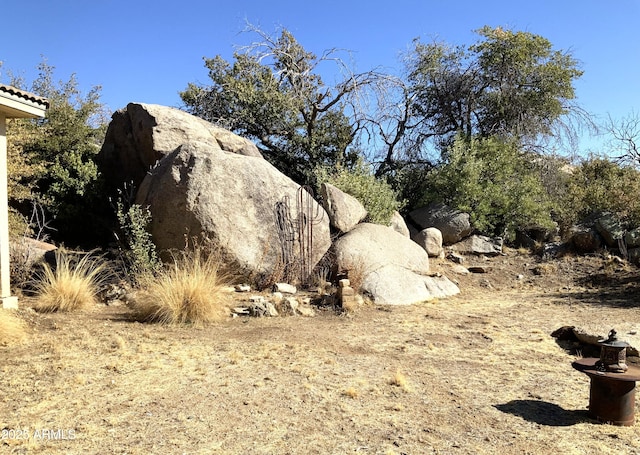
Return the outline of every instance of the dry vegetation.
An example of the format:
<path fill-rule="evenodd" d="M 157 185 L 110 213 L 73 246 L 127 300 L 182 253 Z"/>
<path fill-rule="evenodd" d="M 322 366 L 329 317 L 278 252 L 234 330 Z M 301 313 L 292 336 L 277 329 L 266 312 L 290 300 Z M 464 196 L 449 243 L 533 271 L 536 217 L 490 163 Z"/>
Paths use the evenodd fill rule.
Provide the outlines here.
<path fill-rule="evenodd" d="M 55 267 L 46 262 L 42 262 L 42 268 L 34 281 L 36 300 L 35 307 L 42 312 L 65 312 L 85 309 L 93 307 L 98 303 L 97 295 L 100 284 L 106 275 L 106 265 L 90 253 L 79 255 L 56 250 L 55 259 Z"/>
<path fill-rule="evenodd" d="M 365 306 L 346 316 L 323 310 L 316 317 L 236 318 L 200 326 L 136 323 L 129 307 L 96 305 L 89 311 L 77 313 L 35 313 L 25 298 L 17 315 L 27 323 L 27 339 L 0 348 L 0 429 L 25 431 L 16 435 L 29 438 L 0 440 L 2 454 L 297 454 L 640 454 L 640 426 L 619 427 L 596 423 L 586 415 L 590 379 L 570 367 L 575 357 L 558 345 L 549 334 L 562 325 L 594 326 L 604 334 L 613 326 L 621 333 L 640 326 L 638 315 L 639 276 L 636 268 L 613 266 L 601 258 L 561 258 L 553 268 L 534 271 L 538 259 L 512 252 L 507 256 L 478 262 L 491 268 L 488 274 L 453 276 L 447 263 L 434 263 L 434 268 L 460 281 L 463 294 L 451 299 L 404 307 Z M 44 429 L 59 430 L 69 439 L 48 439 L 41 436 Z M 630 339 L 640 345 L 638 334 Z"/>
<path fill-rule="evenodd" d="M 174 261 L 173 265 L 163 270 L 156 276 L 148 277 L 144 282 L 141 290 L 136 293 L 132 301 L 132 308 L 137 318 L 142 321 L 156 322 L 174 324 L 179 323 L 199 324 L 221 321 L 229 316 L 228 306 L 229 302 L 228 294 L 224 290 L 227 283 L 221 269 L 217 256 L 213 254 L 205 254 L 198 248 L 195 253 L 185 254 Z"/>
<path fill-rule="evenodd" d="M 22 341 L 26 335 L 24 322 L 10 311 L 0 311 L 0 345 L 7 345 Z"/>

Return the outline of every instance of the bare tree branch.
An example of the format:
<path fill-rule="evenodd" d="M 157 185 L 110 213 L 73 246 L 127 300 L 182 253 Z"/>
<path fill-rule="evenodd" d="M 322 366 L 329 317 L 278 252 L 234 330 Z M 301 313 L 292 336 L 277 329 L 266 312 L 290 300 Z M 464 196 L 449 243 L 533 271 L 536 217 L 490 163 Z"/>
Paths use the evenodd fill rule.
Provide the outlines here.
<path fill-rule="evenodd" d="M 618 120 L 614 120 L 609 114 L 604 129 L 610 137 L 609 143 L 612 152 L 616 154 L 614 157 L 618 162 L 629 164 L 640 169 L 640 113 L 633 111 L 630 114 Z"/>

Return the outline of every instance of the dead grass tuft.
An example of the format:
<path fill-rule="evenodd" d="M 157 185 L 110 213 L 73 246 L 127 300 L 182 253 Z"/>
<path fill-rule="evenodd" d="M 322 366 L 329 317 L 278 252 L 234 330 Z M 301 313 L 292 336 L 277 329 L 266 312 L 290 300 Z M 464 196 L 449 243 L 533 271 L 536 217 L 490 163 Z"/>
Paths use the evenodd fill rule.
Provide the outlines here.
<path fill-rule="evenodd" d="M 112 340 L 112 344 L 111 345 L 114 350 L 126 350 L 127 346 L 127 342 L 126 341 L 123 337 L 119 335 L 115 335 Z"/>
<path fill-rule="evenodd" d="M 407 378 L 406 377 L 400 370 L 397 370 L 394 376 L 390 379 L 389 383 L 400 388 L 405 391 L 410 391 L 410 389 Z"/>
<path fill-rule="evenodd" d="M 9 311 L 0 309 L 0 344 L 5 345 L 15 343 L 21 341 L 26 335 L 25 325 L 23 321 Z"/>
<path fill-rule="evenodd" d="M 155 277 L 150 278 L 144 283 L 144 288 L 137 292 L 131 303 L 139 319 L 148 322 L 155 322 L 171 324 L 199 324 L 220 321 L 227 317 L 229 312 L 227 304 L 228 297 L 226 276 L 222 271 L 221 261 L 217 254 L 209 254 L 197 247 L 193 252 L 185 253 L 179 258 L 174 258 L 174 263 L 162 271 Z"/>
<path fill-rule="evenodd" d="M 36 277 L 35 284 L 36 302 L 33 308 L 42 312 L 64 312 L 85 309 L 97 303 L 97 297 L 100 286 L 106 277 L 107 269 L 103 262 L 89 253 L 80 255 L 76 255 L 60 251 L 55 251 L 56 264 L 54 267 L 44 262 L 42 270 Z"/>
<path fill-rule="evenodd" d="M 343 391 L 343 395 L 347 397 L 352 398 L 354 399 L 359 397 L 359 392 L 356 388 L 352 387 L 350 387 Z"/>
<path fill-rule="evenodd" d="M 349 280 L 351 286 L 357 293 L 361 292 L 364 281 L 366 274 L 366 266 L 362 260 L 357 260 L 359 261 L 354 262 L 347 271 L 347 277 Z"/>

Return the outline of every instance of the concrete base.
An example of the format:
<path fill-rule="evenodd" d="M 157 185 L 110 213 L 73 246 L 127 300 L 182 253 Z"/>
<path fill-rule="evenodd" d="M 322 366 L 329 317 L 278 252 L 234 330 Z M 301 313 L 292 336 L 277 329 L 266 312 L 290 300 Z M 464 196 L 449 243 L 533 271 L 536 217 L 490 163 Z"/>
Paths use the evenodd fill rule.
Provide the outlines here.
<path fill-rule="evenodd" d="M 8 297 L 0 298 L 0 300 L 3 309 L 18 309 L 18 297 L 14 296 L 12 296 Z"/>

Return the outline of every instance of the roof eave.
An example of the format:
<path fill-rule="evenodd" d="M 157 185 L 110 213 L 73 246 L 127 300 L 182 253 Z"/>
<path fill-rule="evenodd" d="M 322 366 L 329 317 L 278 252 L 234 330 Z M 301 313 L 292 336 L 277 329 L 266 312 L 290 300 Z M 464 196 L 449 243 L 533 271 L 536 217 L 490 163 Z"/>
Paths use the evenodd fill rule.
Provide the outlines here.
<path fill-rule="evenodd" d="M 46 104 L 36 103 L 29 100 L 6 92 L 0 91 L 0 112 L 4 113 L 7 118 L 41 118 L 45 117 L 47 106 Z"/>

